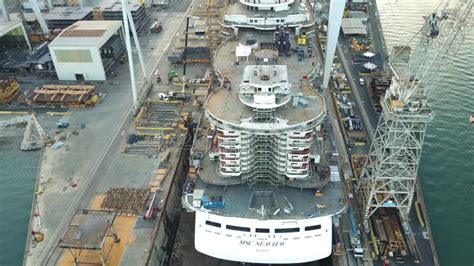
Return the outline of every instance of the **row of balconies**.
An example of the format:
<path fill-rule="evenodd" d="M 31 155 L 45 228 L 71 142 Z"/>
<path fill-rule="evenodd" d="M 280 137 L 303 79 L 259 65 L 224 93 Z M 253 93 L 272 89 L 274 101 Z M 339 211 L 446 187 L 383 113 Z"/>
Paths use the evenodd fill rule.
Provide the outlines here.
<path fill-rule="evenodd" d="M 241 147 L 239 142 L 233 141 L 225 141 L 223 142 L 219 142 L 219 147 L 228 148 L 235 148 L 240 149 Z"/>
<path fill-rule="evenodd" d="M 219 153 L 224 154 L 222 153 L 227 154 L 227 153 L 231 154 L 235 154 L 240 153 L 240 149 L 236 148 L 231 148 L 219 147 Z"/>
<path fill-rule="evenodd" d="M 292 132 L 288 133 L 288 138 L 293 139 L 309 139 L 313 136 L 312 135 L 311 131 L 307 131 L 305 132 Z"/>
<path fill-rule="evenodd" d="M 220 160 L 224 160 L 225 161 L 229 160 L 231 161 L 240 160 L 240 156 L 239 155 L 241 154 L 226 153 L 228 154 L 220 154 Z"/>
<path fill-rule="evenodd" d="M 223 167 L 219 165 L 217 171 L 219 175 L 224 176 L 230 177 L 233 176 L 240 176 L 241 174 L 241 172 L 240 167 Z"/>
<path fill-rule="evenodd" d="M 296 142 L 294 143 L 288 143 L 286 147 L 287 147 L 288 150 L 292 150 L 294 148 L 302 148 L 302 149 L 306 148 L 310 148 L 311 146 L 311 142 Z"/>
<path fill-rule="evenodd" d="M 300 149 L 302 148 L 292 148 L 294 149 L 290 150 L 288 154 L 295 155 L 309 155 L 310 153 L 310 149 L 308 148 Z"/>
<path fill-rule="evenodd" d="M 284 4 L 288 4 L 288 5 L 294 2 L 294 0 L 240 0 L 241 3 L 259 4 L 264 5 L 271 5 Z"/>
<path fill-rule="evenodd" d="M 285 171 L 286 163 L 279 163 L 279 164 L 271 160 L 264 161 L 258 160 L 247 163 L 242 163 L 242 168 L 249 169 L 249 170 L 257 167 L 258 166 L 266 166 L 264 167 L 275 169 L 279 171 L 279 172 L 283 172 Z"/>
<path fill-rule="evenodd" d="M 309 175 L 309 170 L 293 170 L 287 169 L 286 176 L 289 178 L 300 179 L 304 179 L 308 177 Z"/>
<path fill-rule="evenodd" d="M 242 156 L 241 157 L 242 161 L 250 161 L 255 160 L 261 158 L 270 158 L 279 162 L 287 162 L 285 154 L 279 155 L 275 154 L 275 153 L 259 151 L 260 152 L 255 152 L 248 155 Z"/>
<path fill-rule="evenodd" d="M 223 161 L 221 160 L 219 164 L 220 166 L 225 168 L 230 167 L 240 167 L 240 161 Z"/>
<path fill-rule="evenodd" d="M 292 162 L 308 162 L 309 160 L 309 156 L 307 155 L 294 155 L 288 154 L 287 157 L 287 161 Z"/>
<path fill-rule="evenodd" d="M 229 130 L 223 130 L 219 129 L 218 132 L 218 137 L 221 138 L 237 138 L 241 135 L 239 131 Z"/>

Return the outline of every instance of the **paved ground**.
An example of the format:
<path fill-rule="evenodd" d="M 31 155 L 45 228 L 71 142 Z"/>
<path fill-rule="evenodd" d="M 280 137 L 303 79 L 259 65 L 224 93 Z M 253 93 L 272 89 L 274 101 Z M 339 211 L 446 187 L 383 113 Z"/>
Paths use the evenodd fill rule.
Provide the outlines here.
<path fill-rule="evenodd" d="M 39 206 L 41 217 L 41 229 L 45 236 L 45 241 L 31 248 L 27 254 L 26 265 L 36 265 L 53 255 L 53 261 L 58 258 L 58 253 L 51 253 L 59 237 L 69 222 L 72 213 L 78 205 L 87 206 L 90 198 L 96 194 L 104 192 L 111 186 L 129 186 L 140 187 L 148 183 L 159 161 L 140 156 L 125 155 L 121 153 L 127 132 L 132 120 L 128 115 L 131 107 L 131 91 L 127 64 L 119 66 L 115 71 L 118 76 L 111 81 L 99 86 L 99 90 L 107 94 L 106 99 L 93 109 L 72 110 L 72 115 L 66 119 L 72 123 L 83 123 L 87 126 L 79 131 L 79 136 L 72 136 L 65 141 L 66 145 L 57 150 L 49 148 L 46 150 L 41 172 L 44 193 L 39 196 Z M 182 21 L 184 14 L 181 10 L 190 2 L 184 1 L 177 5 L 176 10 L 170 9 L 165 13 L 153 13 L 151 17 L 157 17 L 162 21 L 164 29 L 160 34 L 145 34 L 142 38 L 144 58 L 148 69 L 152 70 L 160 60 L 164 51 L 169 47 L 178 27 Z M 167 73 L 169 65 L 164 57 L 163 70 Z M 137 57 L 135 67 L 137 75 L 141 73 Z M 137 85 L 143 84 L 143 78 L 137 77 Z M 49 120 L 50 128 L 54 127 L 53 118 Z M 72 188 L 71 183 L 77 183 L 77 187 Z M 88 186 L 98 190 L 87 190 Z M 164 84 L 161 89 L 167 90 Z M 48 120 L 39 120 L 43 123 Z M 34 82 L 29 84 L 34 87 Z"/>

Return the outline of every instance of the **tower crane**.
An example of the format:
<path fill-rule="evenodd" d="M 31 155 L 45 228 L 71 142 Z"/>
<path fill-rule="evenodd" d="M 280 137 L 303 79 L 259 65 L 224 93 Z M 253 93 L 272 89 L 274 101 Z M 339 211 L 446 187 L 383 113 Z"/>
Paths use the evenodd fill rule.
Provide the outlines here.
<path fill-rule="evenodd" d="M 436 88 L 440 73 L 434 73 L 433 68 L 445 66 L 455 55 L 473 23 L 472 18 L 473 0 L 459 0 L 455 5 L 451 6 L 447 3 L 441 6 L 434 12 L 425 18 L 425 23 L 415 36 L 408 43 L 412 48 L 409 60 L 401 60 L 403 54 L 399 53 L 394 55 L 389 64 L 393 76 L 391 85 L 381 102 L 383 110 L 379 120 L 369 152 L 368 158 L 361 173 L 361 190 L 365 207 L 364 220 L 366 225 L 370 217 L 378 209 L 382 207 L 396 208 L 399 212 L 403 223 L 407 222 L 414 195 L 417 175 L 427 123 L 433 119 L 433 112 L 427 101 L 430 92 Z"/>

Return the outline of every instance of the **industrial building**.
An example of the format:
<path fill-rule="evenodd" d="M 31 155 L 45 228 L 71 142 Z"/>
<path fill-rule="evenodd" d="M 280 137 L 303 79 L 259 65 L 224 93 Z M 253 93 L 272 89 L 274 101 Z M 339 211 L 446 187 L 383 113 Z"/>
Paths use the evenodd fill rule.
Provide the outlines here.
<path fill-rule="evenodd" d="M 311 13 L 311 7 L 303 2 L 297 2 L 293 0 L 283 1 L 265 1 L 243 0 L 237 1 L 230 1 L 226 8 L 223 18 L 224 26 L 234 28 L 252 28 L 260 30 L 274 30 L 279 26 L 286 26 L 298 28 L 297 30 L 314 25 L 314 18 Z"/>
<path fill-rule="evenodd" d="M 353 17 L 351 18 L 343 18 L 341 23 L 342 31 L 345 36 L 352 35 L 358 35 L 367 36 L 368 33 L 367 28 L 367 18 L 365 17 L 359 18 Z"/>
<path fill-rule="evenodd" d="M 52 62 L 49 56 L 46 43 L 45 43 L 32 47 L 30 41 L 23 25 L 21 21 L 12 21 L 10 22 L 0 22 L 0 72 L 5 73 L 15 73 L 26 72 L 35 73 L 49 71 L 52 69 Z"/>
<path fill-rule="evenodd" d="M 4 51 L 9 48 L 27 48 L 31 49 L 30 43 L 24 27 L 21 21 L 11 21 L 7 22 L 0 22 L 0 53 Z"/>
<path fill-rule="evenodd" d="M 78 21 L 83 20 L 91 20 L 93 16 L 92 13 L 93 8 L 87 7 L 56 7 L 51 9 L 43 15 L 45 21 L 50 29 L 63 29 L 73 24 Z"/>
<path fill-rule="evenodd" d="M 110 72 L 121 56 L 124 50 L 123 40 L 121 31 L 122 21 L 78 21 L 66 29 L 50 43 L 49 48 L 50 53 L 53 60 L 57 75 L 59 80 L 106 80 L 106 75 Z"/>
<path fill-rule="evenodd" d="M 146 28 L 145 25 L 150 21 L 150 17 L 146 9 L 145 5 L 140 3 L 140 1 L 136 0 L 130 0 L 128 9 L 131 13 L 136 30 L 139 32 Z M 123 16 L 122 12 L 121 1 L 119 0 L 104 0 L 97 6 L 100 11 L 100 16 L 105 20 L 122 20 Z"/>

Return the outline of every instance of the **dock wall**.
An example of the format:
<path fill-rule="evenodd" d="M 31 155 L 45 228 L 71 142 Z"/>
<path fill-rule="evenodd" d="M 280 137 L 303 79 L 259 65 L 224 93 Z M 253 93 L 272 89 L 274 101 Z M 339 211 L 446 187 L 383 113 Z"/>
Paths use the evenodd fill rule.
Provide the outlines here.
<path fill-rule="evenodd" d="M 182 186 L 184 182 L 188 168 L 189 148 L 186 144 L 192 142 L 192 133 L 189 133 L 183 147 L 179 152 L 178 161 L 172 180 L 170 187 L 167 191 L 167 195 L 163 195 L 165 201 L 157 222 L 157 225 L 152 234 L 152 238 L 153 240 L 149 249 L 146 265 L 166 265 L 165 262 L 168 261 L 172 251 L 177 229 L 179 224 L 179 216 L 182 208 L 181 203 Z"/>

